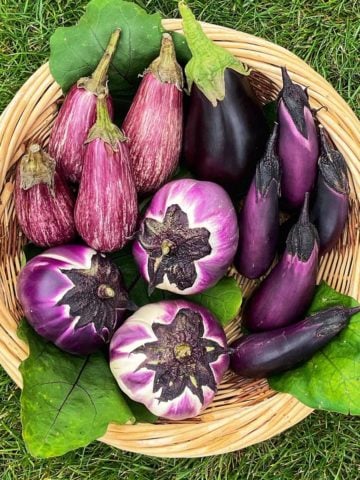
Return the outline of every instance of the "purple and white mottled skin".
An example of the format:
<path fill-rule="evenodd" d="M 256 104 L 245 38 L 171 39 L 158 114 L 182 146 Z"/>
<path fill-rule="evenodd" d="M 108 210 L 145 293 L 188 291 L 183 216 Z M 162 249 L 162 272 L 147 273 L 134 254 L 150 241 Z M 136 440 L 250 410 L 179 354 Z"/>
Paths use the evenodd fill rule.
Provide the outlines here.
<path fill-rule="evenodd" d="M 312 190 L 316 179 L 317 167 L 317 162 L 319 154 L 319 145 L 318 136 L 314 119 L 308 101 L 306 92 L 298 85 L 294 84 L 289 77 L 285 68 L 282 69 L 284 87 L 280 96 L 278 107 L 279 136 L 278 143 L 278 153 L 281 160 L 282 175 L 281 182 L 281 198 L 288 209 L 297 209 L 301 207 L 304 201 L 305 193 Z M 287 106 L 291 104 L 291 109 Z"/>
<path fill-rule="evenodd" d="M 138 210 L 136 190 L 130 166 L 128 146 L 123 139 L 121 131 L 111 123 L 104 98 L 98 98 L 98 120 L 91 131 L 94 135 L 88 138 L 84 156 L 83 170 L 75 207 L 75 222 L 78 232 L 88 245 L 101 252 L 110 252 L 121 249 L 131 238 L 136 226 Z M 102 114 L 105 119 L 102 125 Z M 103 114 L 99 110 L 103 108 Z"/>
<path fill-rule="evenodd" d="M 145 214 L 145 218 L 152 218 L 158 221 L 163 221 L 167 208 L 173 205 L 178 205 L 187 214 L 190 228 L 206 228 L 210 233 L 209 242 L 212 250 L 210 254 L 194 262 L 196 271 L 196 279 L 192 287 L 181 290 L 168 281 L 166 274 L 161 284 L 156 285 L 157 288 L 170 291 L 179 294 L 186 295 L 198 293 L 214 285 L 224 275 L 231 264 L 237 249 L 239 234 L 236 213 L 230 198 L 223 188 L 213 182 L 201 181 L 190 179 L 182 179 L 170 182 L 163 186 L 154 196 Z M 133 255 L 144 279 L 149 283 L 148 262 L 148 254 L 137 239 L 133 245 Z"/>
<path fill-rule="evenodd" d="M 216 383 L 219 384 L 229 365 L 229 356 L 227 352 L 227 344 L 224 331 L 212 314 L 204 308 L 184 300 L 165 301 L 147 305 L 141 308 L 125 321 L 123 325 L 116 331 L 110 344 L 110 368 L 122 391 L 135 401 L 142 403 L 155 415 L 174 420 L 179 420 L 194 417 L 210 404 L 216 392 L 206 386 L 202 388 L 204 399 L 204 403 L 186 387 L 178 398 L 168 401 L 160 401 L 158 397 L 162 391 L 153 391 L 154 371 L 143 367 L 139 368 L 140 364 L 145 360 L 145 355 L 141 353 L 131 353 L 137 348 L 149 342 L 153 342 L 157 340 L 152 328 L 153 323 L 159 323 L 167 325 L 171 324 L 178 311 L 183 308 L 190 308 L 201 315 L 204 328 L 204 337 L 216 342 L 225 349 L 223 354 L 218 357 L 216 361 L 209 364 Z"/>
<path fill-rule="evenodd" d="M 85 88 L 74 85 L 66 96 L 64 101 L 55 120 L 51 133 L 49 144 L 49 153 L 56 159 L 58 164 L 66 179 L 74 183 L 79 183 L 81 177 L 86 138 L 96 119 L 96 108 L 97 96 L 92 92 Z M 108 104 L 111 117 L 113 114 L 112 99 L 108 96 Z"/>
<path fill-rule="evenodd" d="M 73 213 L 75 201 L 74 197 L 68 186 L 59 172 L 53 171 L 51 175 L 51 185 L 45 182 L 34 183 L 30 188 L 23 188 L 22 181 L 22 159 L 19 163 L 16 174 L 15 197 L 15 207 L 17 219 L 21 229 L 25 234 L 27 238 L 35 244 L 44 247 L 50 247 L 66 243 L 74 239 L 77 233 L 75 227 L 74 217 Z M 47 155 L 35 144 L 30 146 L 30 150 L 33 149 L 35 155 Z"/>
<path fill-rule="evenodd" d="M 177 64 L 173 42 L 169 34 L 164 34 L 160 56 L 150 66 L 145 72 L 132 104 L 123 124 L 123 129 L 128 139 L 130 155 L 135 184 L 138 192 L 143 193 L 157 190 L 174 172 L 178 164 L 182 141 L 183 121 L 182 115 L 183 111 L 183 95 L 182 91 L 183 83 L 181 67 Z"/>
<path fill-rule="evenodd" d="M 63 350 L 76 354 L 85 355 L 95 351 L 104 345 L 104 341 L 97 333 L 92 323 L 78 329 L 74 328 L 79 318 L 70 315 L 70 305 L 58 305 L 66 293 L 75 286 L 70 279 L 59 270 L 86 269 L 91 268 L 92 257 L 98 253 L 89 247 L 78 245 L 66 245 L 47 250 L 29 261 L 19 274 L 17 286 L 17 294 L 27 319 L 38 334 L 54 343 Z M 118 312 L 118 320 L 122 316 L 122 312 Z M 104 332 L 107 336 L 109 332 Z"/>

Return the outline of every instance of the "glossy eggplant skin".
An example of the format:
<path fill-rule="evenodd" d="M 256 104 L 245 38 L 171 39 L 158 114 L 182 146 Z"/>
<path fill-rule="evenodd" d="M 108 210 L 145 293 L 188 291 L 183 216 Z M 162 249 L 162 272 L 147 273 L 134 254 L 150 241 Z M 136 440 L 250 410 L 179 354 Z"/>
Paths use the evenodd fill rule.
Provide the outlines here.
<path fill-rule="evenodd" d="M 318 164 L 319 168 L 319 173 L 314 198 L 310 212 L 310 219 L 314 224 L 318 231 L 320 242 L 320 254 L 324 254 L 333 248 L 341 236 L 347 220 L 349 207 L 349 185 L 347 175 L 347 169 L 345 161 L 340 152 L 331 147 L 322 128 L 320 129 L 321 147 L 321 153 Z"/>
<path fill-rule="evenodd" d="M 299 210 L 304 202 L 305 194 L 313 189 L 315 183 L 317 170 L 317 162 L 319 155 L 319 141 L 316 127 L 306 91 L 299 85 L 292 82 L 284 66 L 282 70 L 283 82 L 283 88 L 279 95 L 278 110 L 279 133 L 278 148 L 282 171 L 281 189 L 282 205 L 288 210 Z"/>
<path fill-rule="evenodd" d="M 254 94 L 247 78 L 234 70 L 226 69 L 224 77 L 225 81 L 225 97 L 214 106 L 210 102 L 194 83 L 192 87 L 189 101 L 187 118 L 185 123 L 184 142 L 183 146 L 186 165 L 198 179 L 212 181 L 220 184 L 231 194 L 243 195 L 248 188 L 255 171 L 256 164 L 263 154 L 269 133 L 264 114 Z"/>
<path fill-rule="evenodd" d="M 291 369 L 301 363 L 305 362 L 337 335 L 348 323 L 351 316 L 360 311 L 360 307 L 349 308 L 339 307 L 333 307 L 314 314 L 295 324 L 267 332 L 257 333 L 242 337 L 230 345 L 230 368 L 236 373 L 243 376 L 254 378 L 259 378 Z"/>
<path fill-rule="evenodd" d="M 238 218 L 239 228 L 239 240 L 237 252 L 234 261 L 234 265 L 240 274 L 252 279 L 260 277 L 268 270 L 276 254 L 279 229 L 279 204 L 280 170 L 279 160 L 275 152 L 275 144 L 277 136 L 277 125 L 276 125 L 267 145 L 265 154 L 257 165 L 255 176 L 251 184 Z"/>
<path fill-rule="evenodd" d="M 318 263 L 318 236 L 314 225 L 310 223 L 308 215 L 308 195 L 307 193 L 303 210 L 298 222 L 291 229 L 287 239 L 286 248 L 280 260 L 269 274 L 253 293 L 245 304 L 243 315 L 243 325 L 251 332 L 265 331 L 286 326 L 301 318 L 310 304 L 315 289 Z"/>

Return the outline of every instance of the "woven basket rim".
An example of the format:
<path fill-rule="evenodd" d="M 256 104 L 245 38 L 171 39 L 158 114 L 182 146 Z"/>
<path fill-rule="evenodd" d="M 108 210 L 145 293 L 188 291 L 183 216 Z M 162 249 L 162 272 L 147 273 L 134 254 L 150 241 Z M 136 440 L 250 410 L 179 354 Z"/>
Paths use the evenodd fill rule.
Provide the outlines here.
<path fill-rule="evenodd" d="M 99 440 L 124 450 L 162 457 L 196 457 L 230 452 L 270 438 L 293 426 L 313 411 L 288 394 L 276 393 L 263 397 L 260 383 L 258 394 L 262 400 L 257 403 L 246 405 L 224 402 L 224 407 L 204 412 L 199 423 L 185 422 L 171 422 L 158 424 L 110 425 L 106 434 Z M 318 113 L 319 120 L 331 134 L 332 138 L 347 160 L 351 173 L 351 183 L 355 203 L 360 189 L 360 123 L 355 114 L 328 82 L 304 62 L 284 48 L 250 34 L 211 24 L 201 23 L 210 38 L 228 49 L 251 67 L 263 73 L 279 87 L 281 83 L 281 74 L 279 66 L 286 64 L 295 81 L 307 86 L 310 79 L 309 92 L 311 105 L 315 108 L 325 105 L 326 109 Z M 62 95 L 61 89 L 53 79 L 47 62 L 31 76 L 15 96 L 0 117 L 0 170 L 2 190 L 1 194 L 0 215 L 3 224 L 10 224 L 14 219 L 14 209 L 10 207 L 14 180 L 6 174 L 24 152 L 24 145 L 30 136 L 45 134 L 56 114 L 56 102 Z M 20 267 L 18 252 L 9 248 L 2 256 L 1 273 L 2 295 L 0 299 L 0 363 L 19 387 L 23 384 L 18 368 L 21 360 L 27 356 L 28 348 L 16 335 L 16 320 L 7 303 L 16 304 L 14 282 Z M 343 276 L 338 279 L 339 288 L 359 299 L 359 286 L 355 280 L 360 274 L 359 236 L 357 231 L 351 253 L 331 252 L 322 264 L 318 276 L 330 276 L 334 264 L 340 262 Z M 178 19 L 163 20 L 164 29 L 181 32 L 182 22 Z M 354 241 L 349 236 L 344 242 Z"/>

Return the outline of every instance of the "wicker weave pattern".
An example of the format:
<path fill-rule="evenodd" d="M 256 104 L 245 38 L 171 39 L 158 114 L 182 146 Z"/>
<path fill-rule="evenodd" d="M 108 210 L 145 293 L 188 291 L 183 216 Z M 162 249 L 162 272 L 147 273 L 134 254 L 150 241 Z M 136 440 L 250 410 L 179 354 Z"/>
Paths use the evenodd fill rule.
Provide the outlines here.
<path fill-rule="evenodd" d="M 142 424 L 122 426 L 111 425 L 101 441 L 125 450 L 165 457 L 195 457 L 229 452 L 268 439 L 297 423 L 311 413 L 311 409 L 305 406 L 289 395 L 276 393 L 270 390 L 265 380 L 252 381 L 236 377 L 228 372 L 213 403 L 201 416 L 187 421 L 177 422 L 160 422 L 156 425 Z M 359 298 L 360 255 L 358 226 L 359 222 L 360 162 L 360 123 L 346 103 L 325 80 L 305 63 L 285 49 L 251 35 L 212 25 L 203 24 L 204 29 L 211 39 L 229 50 L 255 70 L 251 80 L 257 92 L 263 91 L 262 100 L 273 99 L 281 84 L 280 66 L 286 65 L 293 79 L 304 86 L 309 86 L 310 102 L 313 108 L 325 107 L 318 112 L 318 117 L 347 161 L 350 169 L 351 197 L 351 216 L 345 232 L 337 247 L 322 259 L 318 278 L 323 279 L 342 292 Z M 15 288 L 17 275 L 21 267 L 21 249 L 25 241 L 17 227 L 12 196 L 13 188 L 14 166 L 25 150 L 26 143 L 31 139 L 46 145 L 62 92 L 50 74 L 48 64 L 45 64 L 26 82 L 0 117 L 0 182 L 1 186 L 0 221 L 1 237 L 0 260 L 0 363 L 20 388 L 23 383 L 18 369 L 20 362 L 27 356 L 28 348 L 16 335 L 17 322 L 21 316 L 21 309 L 16 300 Z M 237 278 L 245 294 L 249 293 L 256 283 L 230 273 Z M 181 20 L 166 20 L 162 23 L 168 30 L 181 31 Z M 227 329 L 228 338 L 233 339 L 238 335 L 239 321 L 234 321 Z"/>

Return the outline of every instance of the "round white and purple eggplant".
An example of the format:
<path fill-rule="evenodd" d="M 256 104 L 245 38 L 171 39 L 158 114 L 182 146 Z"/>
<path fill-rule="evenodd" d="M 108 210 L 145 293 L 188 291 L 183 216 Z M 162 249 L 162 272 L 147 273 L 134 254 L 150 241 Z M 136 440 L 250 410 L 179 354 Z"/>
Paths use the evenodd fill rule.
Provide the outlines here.
<path fill-rule="evenodd" d="M 342 330 L 348 325 L 351 316 L 359 312 L 360 307 L 349 308 L 339 307 L 332 307 L 309 316 L 303 320 L 292 325 L 266 332 L 256 333 L 242 337 L 230 345 L 230 368 L 237 374 L 248 377 L 259 378 L 291 369 L 308 360 L 319 350 L 332 340 Z"/>
<path fill-rule="evenodd" d="M 80 78 L 76 84 L 72 86 L 67 94 L 56 118 L 50 135 L 49 146 L 49 154 L 55 158 L 60 169 L 67 180 L 74 183 L 79 183 L 81 177 L 85 144 L 89 131 L 96 119 L 96 107 L 98 95 L 106 95 L 110 116 L 113 117 L 113 103 L 108 91 L 107 84 L 107 73 L 112 58 L 116 50 L 120 34 L 120 30 L 115 30 L 111 36 L 107 47 L 97 67 L 91 76 Z"/>
<path fill-rule="evenodd" d="M 142 276 L 149 284 L 149 291 L 157 288 L 185 295 L 198 293 L 214 285 L 226 272 L 233 260 L 238 245 L 238 229 L 236 213 L 229 196 L 222 187 L 214 183 L 189 179 L 174 180 L 163 186 L 154 196 L 146 212 L 133 245 L 133 254 Z"/>
<path fill-rule="evenodd" d="M 86 143 L 83 162 L 83 169 L 75 209 L 75 224 L 80 235 L 90 247 L 102 252 L 112 252 L 120 249 L 132 238 L 136 225 L 138 212 L 137 195 L 131 169 L 128 148 L 124 134 L 116 125 L 111 122 L 105 97 L 99 95 L 97 101 L 97 121 L 90 131 Z"/>
<path fill-rule="evenodd" d="M 252 279 L 257 278 L 264 274 L 272 264 L 276 253 L 279 229 L 279 203 L 280 171 L 279 160 L 276 154 L 275 147 L 277 136 L 277 125 L 275 125 L 273 132 L 268 142 L 265 154 L 257 165 L 255 176 L 251 184 L 238 218 L 239 226 L 239 242 L 234 264 L 240 274 Z"/>
<path fill-rule="evenodd" d="M 282 175 L 281 180 L 281 197 L 283 206 L 290 210 L 300 209 L 304 202 L 306 192 L 311 192 L 315 183 L 317 171 L 317 162 L 319 155 L 319 141 L 316 127 L 306 91 L 299 85 L 292 82 L 285 67 L 282 68 L 283 86 L 278 99 L 278 121 L 279 125 L 278 152 L 281 162 Z"/>
<path fill-rule="evenodd" d="M 110 341 L 112 335 L 119 323 L 124 317 L 126 309 L 133 309 L 127 293 L 124 287 L 121 274 L 117 267 L 103 255 L 88 247 L 81 245 L 68 245 L 49 249 L 30 260 L 20 272 L 17 285 L 17 294 L 25 315 L 28 321 L 38 334 L 57 345 L 60 349 L 74 354 L 87 355 L 97 350 Z"/>
<path fill-rule="evenodd" d="M 229 52 L 210 40 L 205 34 L 189 8 L 184 2 L 179 2 L 179 10 L 183 20 L 183 31 L 193 57 L 184 68 L 190 93 L 188 109 L 185 123 L 183 152 L 187 166 L 199 179 L 217 182 L 232 194 L 237 195 L 245 194 L 254 175 L 256 166 L 264 152 L 269 133 L 265 116 L 248 80 L 249 70 L 243 65 Z"/>
<path fill-rule="evenodd" d="M 141 308 L 125 321 L 115 333 L 110 344 L 110 368 L 122 391 L 132 399 L 143 404 L 155 415 L 172 420 L 180 420 L 196 416 L 211 403 L 217 390 L 217 387 L 229 365 L 229 359 L 225 334 L 222 327 L 208 310 L 185 300 L 173 300 L 150 304 Z"/>
<path fill-rule="evenodd" d="M 28 152 L 23 156 L 18 165 L 16 174 L 15 197 L 15 207 L 17 219 L 21 229 L 29 240 L 38 246 L 50 247 L 70 242 L 77 236 L 74 219 L 74 210 L 75 198 L 60 172 L 56 170 L 56 162 L 37 144 L 33 144 L 28 147 Z"/>
<path fill-rule="evenodd" d="M 128 140 L 131 164 L 136 188 L 140 194 L 157 190 L 162 185 L 170 178 L 178 165 L 182 142 L 183 122 L 183 75 L 181 67 L 177 62 L 174 44 L 170 35 L 166 32 L 163 36 L 161 49 L 159 57 L 155 59 L 144 73 L 142 80 L 122 127 Z"/>
<path fill-rule="evenodd" d="M 320 129 L 321 149 L 321 154 L 318 162 L 319 170 L 317 182 L 314 194 L 314 197 L 310 211 L 310 218 L 317 229 L 319 235 L 320 245 L 320 254 L 324 254 L 333 248 L 339 239 L 344 229 L 348 217 L 349 203 L 349 184 L 347 174 L 347 167 L 344 158 L 341 153 L 333 148 L 327 139 L 323 128 Z"/>
<path fill-rule="evenodd" d="M 250 331 L 266 331 L 285 326 L 294 322 L 302 317 L 311 302 L 315 290 L 318 265 L 319 241 L 316 229 L 309 219 L 308 205 L 310 196 L 307 192 L 302 212 L 298 221 L 291 229 L 287 238 L 285 250 L 280 260 L 265 279 L 254 291 L 245 304 L 243 315 L 243 324 Z"/>

